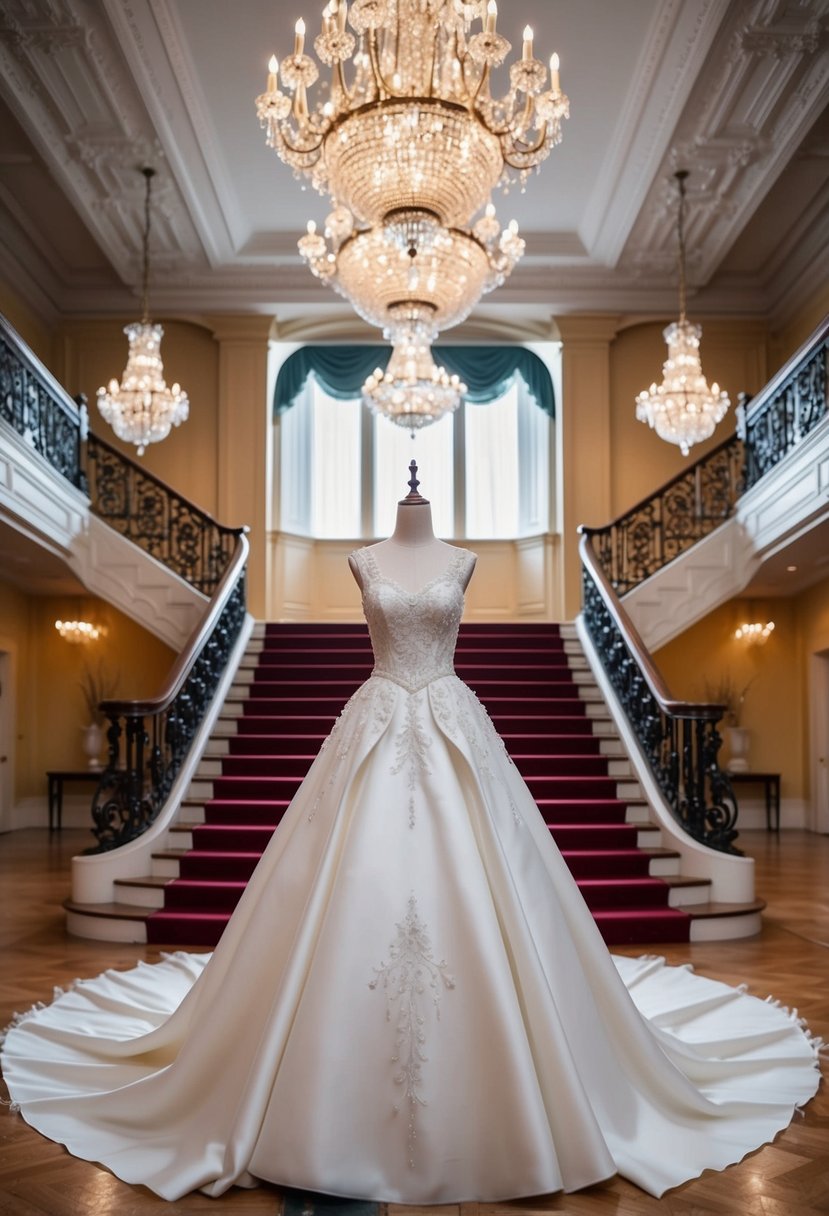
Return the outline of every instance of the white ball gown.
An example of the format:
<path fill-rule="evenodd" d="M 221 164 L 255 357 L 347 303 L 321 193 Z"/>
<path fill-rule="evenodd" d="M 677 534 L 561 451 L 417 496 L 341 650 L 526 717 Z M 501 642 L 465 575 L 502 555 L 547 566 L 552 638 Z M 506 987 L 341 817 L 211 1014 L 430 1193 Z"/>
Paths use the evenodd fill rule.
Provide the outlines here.
<path fill-rule="evenodd" d="M 273 838 L 212 957 L 182 952 L 124 973 L 106 972 L 23 1016 L 7 1035 L 2 1064 L 12 1099 L 30 1124 L 71 1151 L 171 1200 L 199 1187 L 212 1196 L 260 1180 L 355 1198 L 416 1204 L 498 1200 L 587 1186 L 618 1172 L 655 1196 L 711 1167 L 719 1170 L 775 1135 L 819 1086 L 816 1045 L 785 1010 L 656 959 L 612 959 L 536 807 L 481 704 L 453 672 L 453 655 L 473 554 L 458 549 L 445 572 L 412 595 L 380 572 L 370 549 L 357 554 L 376 665 L 372 675 L 347 704 Z"/>

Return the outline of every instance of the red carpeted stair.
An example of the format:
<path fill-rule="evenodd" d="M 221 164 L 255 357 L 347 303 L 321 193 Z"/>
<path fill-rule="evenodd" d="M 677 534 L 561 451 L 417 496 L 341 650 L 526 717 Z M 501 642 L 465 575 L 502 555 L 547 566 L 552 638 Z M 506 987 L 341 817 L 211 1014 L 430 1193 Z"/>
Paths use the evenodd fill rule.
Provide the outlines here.
<path fill-rule="evenodd" d="M 607 717 L 596 703 L 591 717 L 574 678 L 558 625 L 484 625 L 462 625 L 456 659 L 457 670 L 485 704 L 536 801 L 608 944 L 688 941 L 690 920 L 686 912 L 668 906 L 669 885 L 649 872 L 652 850 L 636 847 L 644 823 L 629 822 L 629 808 L 642 810 L 637 798 L 619 797 L 620 779 L 610 775 L 601 735 L 593 732 Z M 216 943 L 260 856 L 344 702 L 371 671 L 372 657 L 364 625 L 267 625 L 247 694 L 232 694 L 225 706 L 226 750 L 206 798 L 191 798 L 193 822 L 188 821 L 188 804 L 171 836 L 183 837 L 186 847 L 159 855 L 178 862 L 179 877 L 164 884 L 164 907 L 147 918 L 148 942 L 208 947 Z"/>

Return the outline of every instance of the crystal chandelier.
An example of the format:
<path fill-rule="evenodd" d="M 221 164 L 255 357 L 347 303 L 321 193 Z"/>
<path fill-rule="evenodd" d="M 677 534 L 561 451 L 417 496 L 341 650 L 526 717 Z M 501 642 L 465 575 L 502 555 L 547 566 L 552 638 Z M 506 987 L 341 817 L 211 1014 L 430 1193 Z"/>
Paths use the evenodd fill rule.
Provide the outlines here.
<path fill-rule="evenodd" d="M 668 347 L 668 357 L 663 366 L 663 382 L 658 386 L 654 383 L 636 396 L 636 419 L 649 424 L 664 441 L 679 445 L 682 455 L 687 456 L 691 446 L 709 438 L 729 408 L 730 401 L 726 392 L 720 390 L 716 382 L 709 387 L 701 366 L 699 348 L 702 331 L 701 326 L 689 322 L 686 317 L 686 284 L 684 231 L 685 181 L 689 172 L 682 170 L 675 174 L 679 191 L 678 233 L 679 297 L 680 317 L 662 332 Z"/>
<path fill-rule="evenodd" d="M 314 274 L 349 300 L 361 318 L 383 330 L 385 336 L 393 341 L 396 333 L 412 325 L 427 325 L 434 335 L 463 321 L 481 296 L 503 283 L 522 255 L 525 245 L 514 222 L 502 230 L 491 203 L 471 230 L 446 228 L 431 218 L 408 213 L 371 228 L 354 230 L 352 213 L 339 206 L 326 219 L 325 236 L 319 234 L 313 221 L 308 222 L 308 231 L 298 242 L 300 252 Z"/>
<path fill-rule="evenodd" d="M 266 91 L 256 99 L 257 113 L 269 144 L 283 160 L 333 202 L 322 234 L 311 221 L 298 246 L 313 273 L 349 300 L 366 321 L 381 328 L 395 349 L 387 373 L 369 378 L 363 392 L 373 406 L 405 426 L 421 426 L 458 405 L 460 390 L 443 369 L 436 368 L 429 348 L 439 332 L 463 321 L 483 294 L 504 283 L 525 250 L 514 221 L 502 229 L 489 198 L 494 187 L 524 181 L 561 139 L 561 120 L 569 115 L 569 101 L 560 89 L 558 55 L 551 56 L 550 71 L 533 55 L 533 32 L 526 27 L 521 58 L 509 68 L 509 85 L 503 96 L 492 95 L 493 74 L 506 60 L 511 44 L 496 31 L 496 0 L 352 0 L 328 0 L 314 48 L 320 61 L 332 69 L 325 95 L 312 108 L 307 92 L 320 76 L 317 64 L 305 51 L 305 23 L 296 23 L 294 52 L 280 62 L 271 57 Z M 408 408 L 398 408 L 402 393 L 408 395 Z"/>
<path fill-rule="evenodd" d="M 509 68 L 509 87 L 502 97 L 491 96 L 492 72 L 503 64 L 512 46 L 496 29 L 496 0 L 352 0 L 330 0 L 323 9 L 321 31 L 313 43 L 318 59 L 332 70 L 325 98 L 310 108 L 307 91 L 320 77 L 316 62 L 304 51 L 305 22 L 296 22 L 294 52 L 280 63 L 272 57 L 266 91 L 256 99 L 258 117 L 280 158 L 351 213 L 361 225 L 374 226 L 409 210 L 429 215 L 446 227 L 465 226 L 485 206 L 495 185 L 525 179 L 561 139 L 561 119 L 569 115 L 568 101 L 559 88 L 557 55 L 552 57 L 549 89 L 545 64 L 533 57 L 533 30 L 525 28 L 522 57 Z M 287 94 L 277 87 L 280 72 Z"/>
<path fill-rule="evenodd" d="M 441 366 L 435 365 L 428 334 L 421 328 L 415 326 L 396 334 L 392 354 L 385 372 L 378 368 L 368 378 L 363 387 L 363 400 L 376 412 L 382 414 L 397 424 L 408 428 L 412 433 L 457 409 L 467 388 L 457 375 L 451 375 Z"/>
<path fill-rule="evenodd" d="M 128 324 L 124 329 L 129 345 L 127 364 L 120 385 L 114 377 L 106 387 L 98 388 L 97 401 L 100 412 L 119 438 L 136 445 L 139 456 L 143 454 L 147 444 L 161 441 L 169 435 L 172 426 L 178 426 L 188 418 L 189 398 L 177 382 L 167 388 L 160 351 L 163 326 L 150 322 L 148 310 L 149 254 L 151 182 L 156 171 L 146 166 L 141 171 L 145 179 L 145 217 L 143 245 L 142 321 Z"/>

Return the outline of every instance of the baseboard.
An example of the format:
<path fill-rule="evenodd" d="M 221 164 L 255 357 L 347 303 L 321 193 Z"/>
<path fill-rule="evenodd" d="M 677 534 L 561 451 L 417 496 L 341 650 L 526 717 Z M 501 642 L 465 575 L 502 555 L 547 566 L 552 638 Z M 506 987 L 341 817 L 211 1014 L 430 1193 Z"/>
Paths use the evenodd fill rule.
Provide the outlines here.
<path fill-rule="evenodd" d="M 47 797 L 45 794 L 21 799 L 12 809 L 10 819 L 11 831 L 29 828 L 48 828 L 49 822 Z M 87 794 L 64 794 L 62 808 L 62 827 L 86 829 L 92 831 L 91 805 L 92 793 Z"/>
<path fill-rule="evenodd" d="M 766 806 L 764 797 L 744 797 L 738 791 L 738 800 L 739 812 L 737 826 L 738 830 L 761 830 L 767 827 Z M 780 829 L 809 829 L 807 800 L 796 798 L 782 798 L 780 810 Z"/>

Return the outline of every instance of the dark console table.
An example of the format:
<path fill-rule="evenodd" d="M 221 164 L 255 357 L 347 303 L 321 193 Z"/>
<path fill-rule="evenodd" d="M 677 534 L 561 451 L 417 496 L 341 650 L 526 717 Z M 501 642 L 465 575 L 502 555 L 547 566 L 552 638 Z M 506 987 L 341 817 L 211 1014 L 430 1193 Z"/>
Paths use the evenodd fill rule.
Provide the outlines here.
<path fill-rule="evenodd" d="M 767 830 L 779 832 L 780 824 L 780 773 L 752 772 L 729 772 L 728 776 L 732 785 L 743 784 L 764 785 L 766 808 L 766 820 Z"/>
<path fill-rule="evenodd" d="M 92 784 L 97 785 L 103 770 L 85 769 L 87 770 L 47 770 L 48 790 L 48 804 L 49 832 L 62 829 L 62 810 L 64 785 L 71 782 Z"/>

